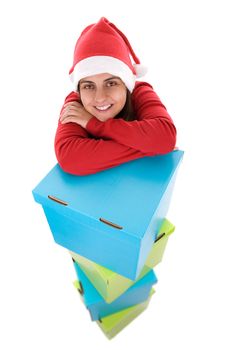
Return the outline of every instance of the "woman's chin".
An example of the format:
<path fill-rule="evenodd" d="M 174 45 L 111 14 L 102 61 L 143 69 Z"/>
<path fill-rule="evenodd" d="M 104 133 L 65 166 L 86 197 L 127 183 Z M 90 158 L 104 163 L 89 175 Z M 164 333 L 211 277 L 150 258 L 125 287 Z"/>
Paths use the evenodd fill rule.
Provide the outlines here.
<path fill-rule="evenodd" d="M 109 118 L 104 117 L 106 118 L 102 117 L 96 116 L 97 119 L 103 122 L 104 122 L 110 119 L 113 119 L 115 117 L 107 117 Z"/>
<path fill-rule="evenodd" d="M 100 113 L 97 113 L 93 114 L 97 119 L 104 122 L 105 121 L 109 119 L 111 119 L 115 117 L 115 114 Z"/>

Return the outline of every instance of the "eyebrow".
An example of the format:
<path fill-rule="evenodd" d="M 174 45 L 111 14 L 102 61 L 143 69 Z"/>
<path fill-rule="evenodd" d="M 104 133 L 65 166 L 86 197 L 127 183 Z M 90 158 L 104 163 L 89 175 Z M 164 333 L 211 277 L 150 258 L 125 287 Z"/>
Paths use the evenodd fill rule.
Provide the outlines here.
<path fill-rule="evenodd" d="M 122 80 L 120 78 L 116 76 L 112 76 L 112 77 L 105 79 L 104 82 L 114 79 L 117 79 Z M 85 83 L 95 83 L 93 81 L 87 80 L 82 80 L 81 79 L 80 84 Z"/>
<path fill-rule="evenodd" d="M 116 76 L 112 76 L 112 77 L 106 79 L 103 81 L 108 81 L 113 79 L 117 79 L 122 80 L 120 78 Z"/>

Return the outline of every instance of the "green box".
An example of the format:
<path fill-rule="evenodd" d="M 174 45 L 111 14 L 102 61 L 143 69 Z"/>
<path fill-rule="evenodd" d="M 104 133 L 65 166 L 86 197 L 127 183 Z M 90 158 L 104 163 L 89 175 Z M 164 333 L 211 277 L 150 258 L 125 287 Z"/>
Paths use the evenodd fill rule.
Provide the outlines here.
<path fill-rule="evenodd" d="M 150 292 L 150 295 L 148 299 L 144 302 L 128 308 L 118 312 L 105 317 L 98 321 L 96 321 L 99 326 L 102 330 L 108 339 L 112 338 L 116 335 L 122 330 L 138 316 L 147 308 L 151 298 L 154 293 L 154 289 L 152 288 Z"/>
<path fill-rule="evenodd" d="M 156 265 L 161 262 L 165 249 L 168 239 L 171 234 L 175 230 L 175 226 L 170 222 L 166 219 L 164 219 L 156 240 L 153 245 L 151 250 L 148 256 L 145 264 L 139 276 L 136 281 L 134 281 L 118 274 L 79 255 L 71 251 L 70 253 L 73 259 L 78 263 L 80 267 L 97 290 L 107 303 L 111 303 L 122 294 L 131 286 L 137 281 L 147 274 Z"/>

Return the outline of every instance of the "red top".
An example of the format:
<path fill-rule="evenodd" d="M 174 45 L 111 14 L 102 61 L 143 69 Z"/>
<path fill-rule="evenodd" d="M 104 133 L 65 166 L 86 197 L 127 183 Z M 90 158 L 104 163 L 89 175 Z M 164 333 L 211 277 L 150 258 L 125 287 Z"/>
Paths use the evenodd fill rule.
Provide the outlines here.
<path fill-rule="evenodd" d="M 163 154 L 170 152 L 174 149 L 176 141 L 176 129 L 169 114 L 150 84 L 143 82 L 137 82 L 131 96 L 133 109 L 135 114 L 136 120 L 128 121 L 113 118 L 103 122 L 94 117 L 89 120 L 85 129 L 76 123 L 61 124 L 59 120 L 55 138 L 55 150 L 57 159 L 59 164 L 64 171 L 76 175 L 85 175 L 95 173 L 141 157 Z M 73 101 L 80 101 L 79 94 L 75 92 L 71 92 L 65 99 L 65 103 Z"/>

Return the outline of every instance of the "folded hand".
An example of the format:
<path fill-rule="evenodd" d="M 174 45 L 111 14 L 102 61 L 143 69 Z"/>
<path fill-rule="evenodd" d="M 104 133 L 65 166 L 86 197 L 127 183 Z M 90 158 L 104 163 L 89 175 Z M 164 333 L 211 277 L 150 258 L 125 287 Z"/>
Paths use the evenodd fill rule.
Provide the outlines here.
<path fill-rule="evenodd" d="M 74 101 L 73 102 L 69 102 L 65 104 L 60 116 L 60 122 L 63 124 L 71 122 L 76 123 L 80 125 L 84 128 L 85 128 L 88 122 L 93 116 L 83 107 L 81 103 Z"/>

